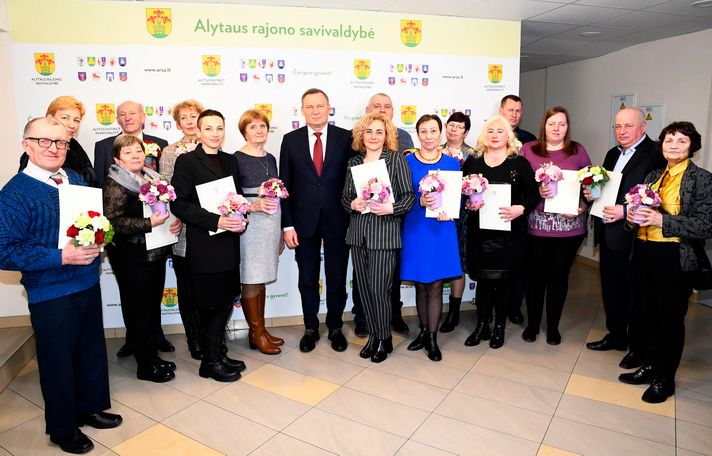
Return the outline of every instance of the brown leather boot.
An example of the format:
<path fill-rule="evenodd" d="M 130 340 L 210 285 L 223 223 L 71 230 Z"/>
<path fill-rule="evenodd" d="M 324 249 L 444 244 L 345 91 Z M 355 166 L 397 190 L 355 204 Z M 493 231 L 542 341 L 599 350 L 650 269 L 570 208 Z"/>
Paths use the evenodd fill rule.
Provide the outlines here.
<path fill-rule="evenodd" d="M 281 353 L 281 349 L 274 344 L 267 338 L 267 334 L 264 327 L 264 313 L 261 312 L 260 299 L 259 295 L 251 298 L 241 298 L 241 305 L 246 319 L 249 326 L 249 343 L 251 349 L 258 349 L 262 354 L 275 355 Z"/>
<path fill-rule="evenodd" d="M 266 292 L 265 288 L 260 289 L 259 297 L 260 313 L 264 320 L 265 308 L 266 296 Z M 284 339 L 271 335 L 265 327 L 265 332 L 266 336 L 270 341 L 273 345 L 280 346 L 284 344 Z"/>

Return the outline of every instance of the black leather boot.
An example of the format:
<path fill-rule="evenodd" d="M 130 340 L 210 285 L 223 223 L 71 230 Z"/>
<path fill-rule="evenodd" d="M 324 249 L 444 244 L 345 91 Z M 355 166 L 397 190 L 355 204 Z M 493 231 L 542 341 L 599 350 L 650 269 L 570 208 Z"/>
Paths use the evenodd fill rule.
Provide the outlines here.
<path fill-rule="evenodd" d="M 204 378 L 212 378 L 217 381 L 222 382 L 232 382 L 237 380 L 241 377 L 240 373 L 236 368 L 232 368 L 223 363 L 221 359 L 224 355 L 221 347 L 222 337 L 210 337 L 206 336 L 204 339 L 204 354 L 199 371 L 199 375 Z"/>
<path fill-rule="evenodd" d="M 440 328 L 440 332 L 445 333 L 452 332 L 456 328 L 459 323 L 460 309 L 461 302 L 461 298 L 455 298 L 451 297 L 450 299 L 448 312 Z"/>
<path fill-rule="evenodd" d="M 375 349 L 373 354 L 371 357 L 371 361 L 374 363 L 379 363 L 383 361 L 387 358 L 388 353 L 392 352 L 392 337 L 388 337 L 387 339 L 377 339 L 375 343 Z"/>
<path fill-rule="evenodd" d="M 365 359 L 370 358 L 375 355 L 376 350 L 376 346 L 379 340 L 372 336 L 370 336 L 366 344 L 360 352 L 359 356 Z"/>
<path fill-rule="evenodd" d="M 437 343 L 437 331 L 433 332 L 427 332 L 426 346 L 428 353 L 428 358 L 432 361 L 442 361 L 442 355 Z"/>
<path fill-rule="evenodd" d="M 423 349 L 425 345 L 425 341 L 427 332 L 426 326 L 420 325 L 420 331 L 417 337 L 408 345 L 407 350 L 411 351 L 415 351 Z"/>
<path fill-rule="evenodd" d="M 229 367 L 236 369 L 240 372 L 244 371 L 246 369 L 246 365 L 243 361 L 235 359 L 228 357 L 228 349 L 225 340 L 224 336 L 221 341 L 221 345 L 219 354 L 219 358 L 221 362 Z"/>
<path fill-rule="evenodd" d="M 491 336 L 490 327 L 488 322 L 485 318 L 478 321 L 478 322 L 473 332 L 465 341 L 464 346 L 475 346 L 479 345 L 480 341 L 485 340 L 489 340 Z"/>
<path fill-rule="evenodd" d="M 504 343 L 505 331 L 505 322 L 496 322 L 492 332 L 492 336 L 489 344 L 490 348 L 497 349 L 502 347 Z"/>

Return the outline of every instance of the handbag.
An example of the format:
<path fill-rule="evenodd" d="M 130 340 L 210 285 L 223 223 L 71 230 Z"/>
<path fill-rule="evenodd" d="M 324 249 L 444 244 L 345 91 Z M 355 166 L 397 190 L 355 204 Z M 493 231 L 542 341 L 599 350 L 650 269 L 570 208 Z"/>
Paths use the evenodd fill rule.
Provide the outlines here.
<path fill-rule="evenodd" d="M 704 248 L 704 241 L 695 241 L 691 243 L 692 247 L 698 262 L 697 270 L 692 273 L 692 287 L 696 290 L 705 290 L 712 289 L 712 266 Z"/>

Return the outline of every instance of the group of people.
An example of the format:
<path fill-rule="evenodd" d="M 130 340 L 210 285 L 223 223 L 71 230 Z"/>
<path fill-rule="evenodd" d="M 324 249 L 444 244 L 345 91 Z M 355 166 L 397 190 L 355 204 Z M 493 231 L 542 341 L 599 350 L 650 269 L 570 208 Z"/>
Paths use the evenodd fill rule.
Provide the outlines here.
<path fill-rule="evenodd" d="M 312 352 L 319 340 L 320 269 L 322 247 L 326 278 L 327 336 L 332 349 L 342 353 L 349 345 L 342 330 L 349 253 L 353 261 L 356 335 L 369 338 L 359 355 L 379 364 L 393 351 L 391 330 L 408 333 L 400 311 L 400 280 L 414 283 L 419 330 L 407 350 L 424 350 L 431 361 L 443 359 L 436 337 L 457 327 L 466 273 L 477 282 L 477 323 L 464 345 L 474 346 L 485 340 L 493 350 L 504 346 L 506 321 L 523 322 L 519 307 L 525 294 L 528 321 L 521 338 L 535 342 L 546 310 L 546 342 L 557 346 L 562 340 L 558 327 L 567 296 L 569 271 L 586 233 L 591 193 L 582 189 L 577 213 L 555 214 L 544 211 L 544 200 L 554 195 L 550 185 L 536 183 L 533 172 L 549 161 L 568 171 L 592 165 L 585 147 L 571 139 L 569 112 L 559 105 L 545 111 L 537 137 L 519 127 L 524 102 L 514 94 L 503 97 L 498 114 L 485 121 L 474 148 L 465 143 L 472 120 L 458 111 L 443 124 L 439 116 L 426 114 L 416 121 L 417 149 L 408 133 L 393 126 L 393 103 L 386 93 L 375 94 L 352 131 L 329 124 L 329 97 L 316 87 L 303 93 L 300 106 L 307 125 L 284 135 L 278 160 L 266 150 L 270 120 L 259 110 L 246 110 L 237 123 L 246 144 L 233 154 L 222 151 L 227 126 L 223 115 L 191 99 L 178 103 L 171 112 L 183 137 L 173 145 L 142 132 L 146 116 L 140 103 L 126 101 L 116 108 L 122 134 L 96 142 L 93 166 L 75 138 L 85 110 L 81 102 L 65 95 L 51 102 L 45 117 L 30 120 L 23 133 L 20 172 L 0 190 L 0 268 L 21 271 L 36 337 L 41 386 L 46 404 L 47 434 L 66 452 L 86 452 L 94 445 L 77 427 L 86 424 L 102 429 L 119 426 L 122 418 L 103 411 L 110 407 L 99 281 L 99 246 L 77 246 L 71 241 L 58 250 L 58 187 L 64 183 L 102 187 L 105 214 L 117 233 L 106 251 L 118 284 L 127 340 L 119 355 L 135 355 L 138 379 L 164 383 L 174 378 L 176 366 L 157 354 L 175 349 L 161 331 L 160 310 L 167 255 L 172 256 L 177 282 L 179 306 L 191 356 L 200 360 L 199 376 L 225 382 L 238 380 L 246 363 L 229 357 L 224 332 L 238 296 L 249 328 L 249 346 L 266 354 L 278 354 L 284 341 L 265 328 L 265 286 L 277 279 L 278 259 L 284 247 L 294 249 L 305 329 L 298 346 L 302 352 Z M 619 375 L 620 382 L 651 385 L 642 396 L 646 402 L 661 402 L 674 393 L 674 379 L 684 343 L 684 317 L 692 288 L 691 273 L 698 269 L 699 242 L 712 236 L 712 175 L 689 160 L 701 146 L 701 137 L 690 122 L 674 122 L 664 129 L 657 144 L 647 137 L 642 111 L 631 107 L 617 113 L 614 127 L 619 145 L 608 152 L 602 166 L 623 175 L 615 206 L 605 206 L 603 218 L 595 218 L 595 239 L 600 248 L 602 293 L 609 335 L 586 346 L 592 350 L 629 350 L 620 366 L 637 370 Z M 512 228 L 504 232 L 481 227 L 478 212 L 489 203 L 463 199 L 457 221 L 438 209 L 435 195 L 418 189 L 422 178 L 435 170 L 480 174 L 491 183 L 509 184 L 511 203 L 495 210 Z M 170 214 L 157 211 L 146 217 L 138 195 L 145 180 L 163 177 L 172 183 L 177 197 L 170 207 L 176 218 L 167 229 L 179 238 L 173 246 L 147 249 L 145 234 L 168 222 Z M 222 178 L 232 179 L 237 192 L 248 199 L 250 215 L 245 219 L 216 214 L 201 207 L 198 186 Z M 392 198 L 370 199 L 356 187 L 350 168 L 383 159 L 390 181 Z M 627 207 L 624 196 L 631 186 L 649 182 L 663 199 L 660 209 Z M 272 178 L 281 178 L 290 196 L 279 201 L 257 196 L 260 184 Z M 441 325 L 443 284 L 451 283 L 449 310 Z M 148 164 L 146 146 L 162 150 L 161 159 Z"/>

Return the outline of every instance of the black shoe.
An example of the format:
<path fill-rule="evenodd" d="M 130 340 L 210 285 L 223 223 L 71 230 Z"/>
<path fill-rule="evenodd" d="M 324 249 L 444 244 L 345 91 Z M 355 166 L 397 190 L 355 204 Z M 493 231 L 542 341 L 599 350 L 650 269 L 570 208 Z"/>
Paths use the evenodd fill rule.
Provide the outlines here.
<path fill-rule="evenodd" d="M 241 378 L 241 374 L 237 369 L 231 368 L 221 362 L 208 362 L 204 359 L 201 363 L 199 370 L 200 377 L 213 379 L 220 382 L 233 382 L 238 380 Z"/>
<path fill-rule="evenodd" d="M 196 340 L 189 338 L 187 342 L 188 347 L 192 358 L 196 360 L 202 360 L 203 356 L 203 349 L 201 344 Z"/>
<path fill-rule="evenodd" d="M 375 350 L 371 358 L 371 362 L 375 363 L 379 363 L 383 361 L 387 358 L 388 353 L 392 352 L 392 339 L 390 336 L 388 339 L 376 340 L 375 346 Z"/>
<path fill-rule="evenodd" d="M 246 365 L 243 361 L 235 359 L 230 358 L 224 353 L 220 356 L 218 356 L 220 362 L 232 369 L 234 369 L 240 372 L 244 371 L 246 369 Z"/>
<path fill-rule="evenodd" d="M 508 315 L 509 321 L 515 324 L 520 324 L 524 322 L 524 317 L 520 309 L 519 308 L 510 310 Z"/>
<path fill-rule="evenodd" d="M 407 335 L 409 331 L 409 327 L 400 315 L 399 315 L 392 317 L 392 326 L 393 330 L 401 334 L 406 335 Z"/>
<path fill-rule="evenodd" d="M 176 370 L 176 364 L 170 361 L 164 360 L 159 357 L 156 358 L 155 364 L 162 369 L 166 370 L 166 369 L 174 371 Z"/>
<path fill-rule="evenodd" d="M 491 337 L 491 333 L 489 323 L 483 321 L 479 321 L 473 332 L 465 341 L 464 344 L 466 346 L 475 346 L 479 345 L 480 341 L 485 340 L 489 340 Z"/>
<path fill-rule="evenodd" d="M 364 338 L 368 336 L 369 332 L 367 326 L 363 323 L 356 323 L 354 332 L 356 336 L 360 338 Z"/>
<path fill-rule="evenodd" d="M 175 378 L 175 374 L 173 370 L 160 368 L 158 365 L 154 364 L 146 367 L 139 367 L 137 370 L 137 378 L 140 380 L 144 380 L 153 382 L 157 383 L 161 383 L 169 381 Z"/>
<path fill-rule="evenodd" d="M 448 311 L 448 312 L 443 322 L 440 327 L 440 333 L 447 333 L 451 332 L 458 326 L 459 322 L 459 318 L 460 314 L 458 308 L 458 311 Z"/>
<path fill-rule="evenodd" d="M 427 332 L 425 326 L 420 326 L 420 332 L 416 337 L 407 347 L 407 351 L 415 351 L 423 349 L 425 345 L 425 339 Z"/>
<path fill-rule="evenodd" d="M 299 344 L 299 348 L 301 352 L 311 352 L 315 347 L 316 342 L 318 341 L 320 337 L 317 331 L 311 329 L 307 329 L 301 339 Z"/>
<path fill-rule="evenodd" d="M 551 329 L 547 329 L 547 336 L 546 340 L 547 344 L 552 345 L 559 345 L 561 342 L 561 336 L 557 328 L 553 328 Z"/>
<path fill-rule="evenodd" d="M 652 365 L 647 365 L 641 367 L 633 372 L 626 373 L 620 374 L 618 378 L 620 382 L 628 384 L 639 385 L 647 384 L 652 383 L 655 378 Z"/>
<path fill-rule="evenodd" d="M 347 346 L 347 341 L 340 328 L 332 330 L 328 337 L 331 342 L 331 346 L 334 351 L 338 352 L 342 352 L 346 350 Z"/>
<path fill-rule="evenodd" d="M 663 379 L 655 379 L 652 383 L 650 387 L 646 390 L 642 396 L 642 401 L 649 403 L 661 403 L 666 401 L 668 397 L 674 395 L 675 391 L 675 386 L 674 381 Z"/>
<path fill-rule="evenodd" d="M 505 322 L 496 323 L 492 331 L 492 336 L 489 343 L 490 348 L 497 349 L 501 348 L 504 344 L 505 332 Z"/>
<path fill-rule="evenodd" d="M 56 444 L 65 452 L 75 454 L 83 454 L 91 451 L 94 447 L 93 442 L 83 433 L 78 428 L 72 436 L 50 435 L 50 441 L 55 444 Z"/>
<path fill-rule="evenodd" d="M 538 330 L 528 326 L 523 332 L 522 335 L 522 339 L 527 342 L 532 343 L 536 341 L 539 332 Z"/>
<path fill-rule="evenodd" d="M 623 358 L 619 364 L 619 367 L 626 369 L 635 369 L 640 367 L 643 365 L 643 361 L 642 356 L 637 353 L 631 351 Z"/>
<path fill-rule="evenodd" d="M 438 362 L 442 360 L 442 355 L 437 343 L 437 332 L 428 332 L 426 338 L 427 336 L 426 343 L 426 348 L 428 352 L 428 358 L 432 361 Z"/>
<path fill-rule="evenodd" d="M 116 353 L 117 357 L 122 358 L 127 357 L 133 355 L 134 352 L 131 346 L 126 343 L 118 350 L 117 355 Z"/>
<path fill-rule="evenodd" d="M 157 343 L 156 346 L 158 350 L 158 351 L 166 353 L 175 351 L 175 348 L 173 344 L 166 339 L 161 340 L 163 341 Z"/>
<path fill-rule="evenodd" d="M 593 342 L 589 342 L 585 345 L 588 349 L 596 351 L 606 351 L 613 350 L 624 351 L 628 348 L 626 343 L 617 343 L 608 335 L 602 339 L 598 341 Z"/>
<path fill-rule="evenodd" d="M 98 412 L 98 413 L 87 415 L 82 415 L 77 418 L 78 425 L 81 427 L 87 425 L 97 429 L 108 429 L 118 427 L 122 422 L 122 418 L 120 415 L 106 412 Z"/>
<path fill-rule="evenodd" d="M 363 348 L 360 352 L 359 356 L 364 359 L 371 358 L 375 354 L 377 341 L 374 337 L 369 337 L 367 344 Z"/>

